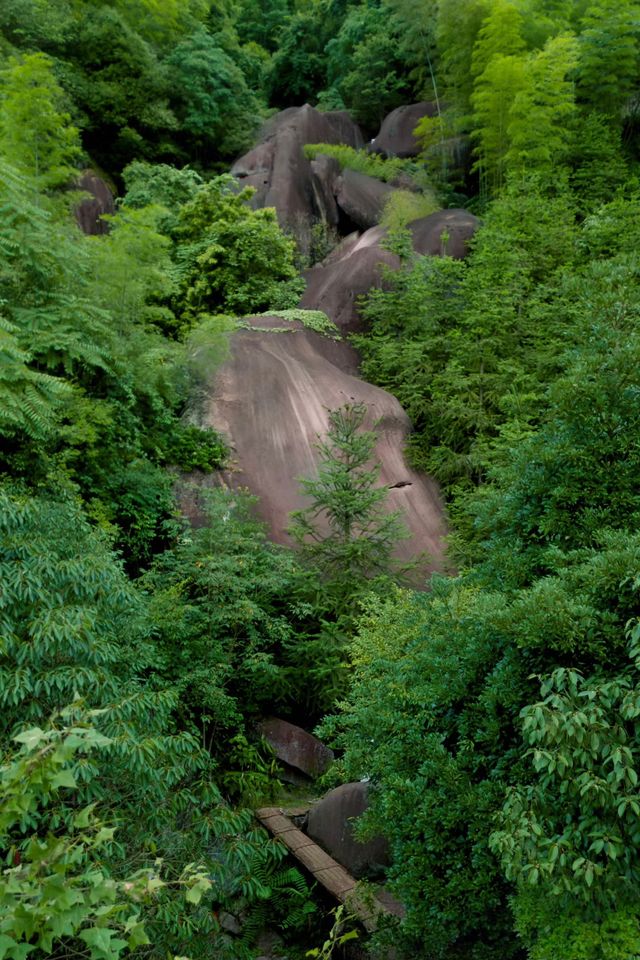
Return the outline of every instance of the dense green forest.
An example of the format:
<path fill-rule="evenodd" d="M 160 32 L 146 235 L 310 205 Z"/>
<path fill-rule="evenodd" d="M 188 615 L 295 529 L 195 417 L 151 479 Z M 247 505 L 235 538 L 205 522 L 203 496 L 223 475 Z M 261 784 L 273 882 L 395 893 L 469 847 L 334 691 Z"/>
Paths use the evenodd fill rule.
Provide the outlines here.
<path fill-rule="evenodd" d="M 3 0 L 0 4 L 0 638 L 0 959 L 139 957 L 250 960 L 265 924 L 281 932 L 284 956 L 300 959 L 326 937 L 326 906 L 252 817 L 251 808 L 278 795 L 277 766 L 254 726 L 269 711 L 312 726 L 337 750 L 331 783 L 369 778 L 371 799 L 363 829 L 390 842 L 389 887 L 406 906 L 406 918 L 370 939 L 364 955 L 432 960 L 633 960 L 640 950 L 640 3 L 624 0 Z M 291 518 L 296 551 L 271 544 L 247 496 L 215 488 L 207 498 L 207 524 L 192 529 L 178 510 L 174 483 L 180 473 L 217 471 L 229 457 L 224 436 L 196 425 L 189 412 L 242 316 L 297 306 L 305 257 L 270 209 L 254 210 L 226 171 L 275 111 L 308 102 L 323 110 L 347 110 L 371 138 L 389 110 L 420 99 L 438 106 L 419 126 L 422 207 L 466 207 L 482 219 L 466 260 L 416 255 L 398 223 L 389 237 L 403 264 L 363 304 L 368 330 L 355 337 L 365 378 L 397 396 L 412 421 L 409 460 L 439 482 L 447 500 L 451 570 L 415 591 L 390 559 L 402 518 L 380 514 L 370 434 L 358 406 L 332 412 L 320 476 L 305 481 L 312 506 Z M 112 184 L 120 199 L 104 236 L 84 236 L 74 220 L 79 172 L 90 167 Z M 242 917 L 242 934 L 231 936 L 219 920 L 226 912 Z M 379 160 L 359 156 L 360 167 L 384 178 Z M 318 513 L 330 517 L 331 534 L 318 535 Z"/>

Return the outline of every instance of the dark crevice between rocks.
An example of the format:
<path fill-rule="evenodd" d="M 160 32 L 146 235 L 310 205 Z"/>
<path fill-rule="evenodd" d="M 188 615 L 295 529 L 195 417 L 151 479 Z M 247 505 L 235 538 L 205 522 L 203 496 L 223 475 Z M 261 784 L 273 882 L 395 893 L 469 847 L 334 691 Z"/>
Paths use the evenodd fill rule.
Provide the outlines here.
<path fill-rule="evenodd" d="M 338 222 L 336 226 L 336 230 L 339 236 L 343 238 L 349 236 L 355 232 L 362 233 L 362 229 L 338 204 L 337 208 L 338 212 Z"/>

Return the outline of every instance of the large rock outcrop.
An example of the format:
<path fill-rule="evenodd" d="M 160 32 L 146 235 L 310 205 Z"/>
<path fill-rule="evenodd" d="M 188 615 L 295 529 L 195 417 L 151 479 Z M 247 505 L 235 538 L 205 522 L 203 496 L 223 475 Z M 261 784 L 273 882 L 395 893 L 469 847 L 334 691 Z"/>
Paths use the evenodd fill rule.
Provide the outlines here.
<path fill-rule="evenodd" d="M 468 244 L 480 225 L 479 218 L 462 208 L 453 208 L 439 211 L 411 222 L 408 226 L 412 234 L 414 250 L 423 255 L 448 256 L 461 260 L 468 254 Z"/>
<path fill-rule="evenodd" d="M 230 358 L 212 378 L 203 420 L 228 436 L 233 450 L 233 463 L 224 475 L 224 482 L 232 488 L 247 488 L 259 497 L 258 510 L 276 543 L 291 544 L 287 532 L 290 511 L 306 506 L 297 478 L 316 475 L 319 455 L 315 445 L 317 438 L 327 433 L 329 411 L 350 402 L 363 402 L 368 410 L 366 425 L 370 429 L 378 422 L 376 456 L 381 465 L 380 485 L 388 488 L 387 510 L 401 509 L 411 536 L 398 544 L 396 555 L 404 561 L 424 552 L 428 553 L 415 575 L 419 577 L 442 565 L 445 524 L 443 507 L 436 483 L 408 467 L 403 453 L 411 424 L 397 400 L 384 391 L 357 378 L 357 356 L 350 344 L 339 342 L 305 328 L 298 322 L 289 323 L 277 318 L 253 318 L 254 329 L 240 330 L 232 338 Z M 187 512 L 197 521 L 197 503 L 192 499 Z M 289 332 L 274 332 L 286 326 Z"/>
<path fill-rule="evenodd" d="M 403 455 L 411 423 L 395 397 L 358 378 L 358 355 L 346 340 L 335 340 L 308 329 L 300 321 L 288 322 L 276 316 L 248 318 L 250 326 L 233 334 L 229 359 L 212 376 L 202 414 L 203 421 L 226 435 L 233 455 L 224 475 L 200 479 L 200 487 L 222 482 L 232 489 L 246 488 L 258 497 L 256 508 L 275 542 L 291 545 L 287 531 L 290 513 L 307 505 L 298 478 L 316 476 L 318 465 L 317 439 L 328 431 L 328 411 L 359 401 L 367 407 L 366 427 L 377 430 L 376 458 L 381 467 L 379 484 L 388 488 L 387 510 L 401 510 L 411 537 L 397 545 L 396 556 L 403 561 L 423 556 L 416 570 L 416 581 L 444 565 L 445 518 L 437 484 L 409 467 Z M 257 206 L 275 206 L 281 223 L 296 233 L 304 222 L 308 229 L 315 216 L 343 229 L 346 221 L 368 224 L 377 219 L 383 200 L 391 187 L 349 171 L 341 173 L 337 161 L 321 156 L 310 162 L 304 157 L 303 144 L 314 142 L 346 143 L 357 148 L 362 145 L 359 131 L 345 113 L 320 113 L 307 105 L 282 111 L 266 125 L 261 142 L 233 166 L 239 181 L 257 188 L 253 203 Z M 306 273 L 307 288 L 300 304 L 302 308 L 322 310 L 334 321 L 343 335 L 363 328 L 357 298 L 385 282 L 385 270 L 400 267 L 399 257 L 384 248 L 385 228 L 376 226 L 347 236 L 324 261 Z M 415 250 L 422 254 L 464 256 L 470 239 L 479 221 L 465 210 L 446 210 L 410 223 Z M 395 136 L 418 120 L 429 105 L 421 104 L 396 112 Z M 183 511 L 197 524 L 203 517 L 196 492 L 182 492 Z M 405 153 L 410 148 L 396 140 L 393 152 Z"/>
<path fill-rule="evenodd" d="M 308 270 L 305 275 L 307 286 L 301 301 L 301 308 L 322 310 L 332 319 L 344 334 L 361 331 L 363 326 L 358 306 L 358 299 L 372 289 L 382 285 L 384 278 L 384 266 L 396 270 L 400 265 L 400 260 L 396 255 L 383 248 L 380 243 L 387 231 L 381 227 L 374 227 L 363 234 L 352 238 L 322 263 Z"/>
<path fill-rule="evenodd" d="M 315 218 L 323 218 L 324 209 L 317 199 L 314 190 L 312 163 L 304 156 L 303 148 L 305 144 L 316 143 L 346 144 L 355 148 L 364 146 L 360 130 L 345 111 L 321 112 L 308 105 L 293 107 L 277 113 L 264 127 L 260 144 L 236 161 L 230 172 L 239 179 L 241 184 L 255 187 L 257 192 L 253 199 L 253 207 L 275 207 L 281 226 L 302 237 Z"/>
<path fill-rule="evenodd" d="M 337 159 L 323 155 L 319 155 L 311 162 L 312 182 L 312 187 L 314 195 L 314 205 L 321 219 L 331 227 L 337 227 L 340 219 L 340 213 L 335 199 L 336 185 L 340 177 L 341 171 L 340 165 Z"/>
<path fill-rule="evenodd" d="M 437 104 L 425 101 L 413 104 L 400 106 L 388 114 L 383 120 L 379 133 L 369 145 L 369 150 L 390 157 L 407 158 L 417 156 L 420 151 L 420 146 L 413 132 L 418 122 L 425 116 L 432 117 L 438 114 Z"/>
<path fill-rule="evenodd" d="M 357 299 L 384 282 L 384 268 L 397 269 L 400 265 L 399 258 L 381 245 L 388 231 L 377 225 L 361 235 L 355 234 L 348 238 L 324 261 L 306 272 L 307 287 L 301 302 L 302 308 L 323 310 L 344 333 L 359 332 L 363 327 Z M 479 226 L 479 219 L 464 209 L 451 209 L 437 212 L 409 223 L 415 251 L 423 255 L 450 256 L 460 259 L 466 255 L 469 241 Z"/>

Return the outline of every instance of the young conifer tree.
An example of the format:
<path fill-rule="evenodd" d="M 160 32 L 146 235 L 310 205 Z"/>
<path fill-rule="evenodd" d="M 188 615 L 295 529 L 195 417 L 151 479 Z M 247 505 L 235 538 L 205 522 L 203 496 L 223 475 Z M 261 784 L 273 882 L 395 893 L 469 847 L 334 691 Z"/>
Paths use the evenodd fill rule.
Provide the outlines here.
<path fill-rule="evenodd" d="M 397 541 L 407 536 L 399 511 L 388 512 L 385 508 L 387 489 L 378 485 L 380 465 L 372 461 L 377 437 L 374 431 L 362 430 L 367 410 L 363 403 L 353 403 L 329 412 L 329 429 L 325 439 L 319 439 L 316 445 L 321 457 L 317 478 L 300 480 L 303 490 L 311 500 L 310 505 L 293 513 L 290 533 L 300 547 L 303 556 L 339 594 L 346 596 L 356 592 L 363 581 L 388 572 L 393 568 L 392 552 Z"/>

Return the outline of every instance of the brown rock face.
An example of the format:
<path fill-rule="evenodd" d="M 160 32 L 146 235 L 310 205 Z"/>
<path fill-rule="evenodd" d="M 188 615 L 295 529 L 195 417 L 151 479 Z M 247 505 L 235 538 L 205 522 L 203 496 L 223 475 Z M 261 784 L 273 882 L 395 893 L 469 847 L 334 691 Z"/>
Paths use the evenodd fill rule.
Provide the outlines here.
<path fill-rule="evenodd" d="M 468 243 L 480 225 L 478 218 L 464 209 L 448 209 L 436 212 L 428 216 L 414 221 L 409 224 L 409 228 L 412 232 L 414 249 L 419 253 L 425 255 L 448 256 L 458 259 L 464 258 L 468 252 Z"/>
<path fill-rule="evenodd" d="M 387 115 L 383 121 L 379 132 L 368 148 L 372 151 L 380 153 L 388 157 L 394 156 L 404 158 L 416 156 L 420 151 L 420 147 L 412 132 L 421 118 L 427 116 L 432 117 L 437 115 L 437 104 L 424 101 L 415 104 L 400 106 Z"/>
<path fill-rule="evenodd" d="M 401 265 L 398 257 L 380 246 L 380 240 L 386 235 L 382 227 L 373 227 L 351 244 L 344 247 L 343 255 L 338 258 L 331 256 L 324 262 L 306 272 L 307 287 L 300 304 L 302 308 L 323 310 L 338 326 L 343 333 L 350 333 L 362 330 L 363 326 L 357 305 L 358 297 L 383 284 L 383 266 L 396 269 Z"/>
<path fill-rule="evenodd" d="M 405 561 L 427 550 L 428 554 L 415 576 L 427 576 L 430 571 L 442 566 L 443 538 L 446 532 L 443 508 L 435 482 L 409 468 L 402 454 L 411 425 L 397 400 L 388 393 L 357 378 L 357 355 L 349 344 L 331 340 L 296 323 L 287 324 L 280 319 L 253 318 L 260 329 L 240 331 L 233 335 L 230 358 L 213 377 L 203 421 L 221 431 L 230 439 L 234 460 L 232 468 L 225 472 L 224 481 L 232 488 L 247 488 L 260 498 L 257 509 L 276 543 L 291 544 L 286 532 L 291 511 L 306 506 L 297 478 L 316 475 L 319 456 L 315 446 L 318 435 L 326 435 L 328 424 L 327 411 L 351 402 L 363 402 L 368 408 L 367 428 L 379 421 L 376 457 L 381 465 L 380 485 L 389 487 L 388 510 L 402 509 L 411 538 L 399 543 L 395 554 Z M 275 333 L 273 327 L 291 326 L 291 332 Z"/>
<path fill-rule="evenodd" d="M 315 737 L 301 728 L 286 721 L 276 718 L 269 718 L 258 725 L 258 730 L 271 746 L 279 759 L 310 777 L 314 778 L 323 774 L 334 760 L 334 753 Z"/>
<path fill-rule="evenodd" d="M 85 170 L 77 182 L 77 189 L 90 194 L 91 196 L 81 200 L 75 209 L 76 220 L 81 230 L 87 235 L 102 235 L 107 233 L 109 229 L 108 223 L 100 218 L 104 214 L 113 215 L 116 211 L 113 193 L 109 185 L 92 170 Z"/>
<path fill-rule="evenodd" d="M 335 197 L 337 204 L 356 226 L 365 229 L 372 227 L 379 223 L 385 201 L 393 190 L 391 186 L 377 179 L 346 168 L 335 184 Z"/>
<path fill-rule="evenodd" d="M 368 803 L 368 784 L 360 782 L 343 784 L 326 794 L 309 812 L 307 831 L 309 836 L 339 862 L 356 878 L 379 874 L 390 862 L 387 842 L 382 838 L 376 838 L 365 843 L 358 842 L 353 835 L 353 822 L 366 810 Z"/>
<path fill-rule="evenodd" d="M 326 260 L 306 272 L 307 287 L 301 301 L 302 308 L 323 310 L 345 334 L 361 331 L 363 326 L 358 307 L 358 298 L 373 288 L 384 285 L 384 267 L 396 269 L 400 266 L 399 258 L 380 245 L 386 234 L 386 229 L 377 225 L 360 236 L 349 236 Z M 462 259 L 467 253 L 468 242 L 479 226 L 479 220 L 467 211 L 460 209 L 450 209 L 437 212 L 409 223 L 416 252 L 425 255 L 447 255 Z"/>
<path fill-rule="evenodd" d="M 334 227 L 339 223 L 339 213 L 335 198 L 335 188 L 336 182 L 340 176 L 340 164 L 336 159 L 323 155 L 318 155 L 315 160 L 311 161 L 312 181 L 312 186 L 314 197 L 314 204 L 324 222 Z"/>
<path fill-rule="evenodd" d="M 231 172 L 242 184 L 256 187 L 257 192 L 253 199 L 253 207 L 275 206 L 280 225 L 298 234 L 304 233 L 314 218 L 323 216 L 325 212 L 325 200 L 317 198 L 318 183 L 312 183 L 312 166 L 303 154 L 303 145 L 310 143 L 344 143 L 357 148 L 363 145 L 362 136 L 358 128 L 345 111 L 322 113 L 307 105 L 287 109 L 274 116 L 264 128 L 261 143 L 233 165 Z M 333 198 L 331 194 L 327 202 L 330 207 Z"/>
<path fill-rule="evenodd" d="M 376 458 L 381 467 L 379 484 L 388 488 L 387 510 L 401 510 L 411 537 L 399 543 L 394 554 L 403 561 L 423 557 L 416 571 L 416 583 L 444 565 L 445 518 L 437 484 L 408 467 L 403 453 L 411 426 L 399 403 L 387 392 L 358 379 L 358 356 L 349 342 L 332 340 L 304 327 L 300 322 L 289 323 L 277 317 L 252 318 L 252 329 L 241 329 L 233 335 L 229 360 L 212 376 L 202 420 L 225 434 L 232 450 L 232 462 L 221 481 L 232 489 L 247 488 L 259 498 L 256 508 L 275 542 L 291 545 L 287 532 L 290 513 L 309 504 L 300 491 L 299 478 L 316 476 L 318 465 L 317 439 L 328 431 L 328 412 L 349 403 L 363 403 L 368 411 L 365 427 L 378 431 Z M 340 221 L 335 195 L 348 217 L 369 223 L 375 214 L 363 212 L 368 202 L 378 218 L 381 198 L 391 187 L 347 170 L 341 177 L 337 161 L 319 155 L 311 164 L 303 155 L 302 145 L 311 142 L 344 142 L 361 146 L 359 131 L 345 113 L 322 114 L 306 105 L 281 111 L 264 129 L 262 142 L 234 164 L 233 171 L 241 183 L 251 183 L 258 188 L 254 205 L 275 205 L 281 223 L 292 229 L 318 215 L 333 226 Z M 384 268 L 399 268 L 399 258 L 380 245 L 387 231 L 378 225 L 361 234 L 352 232 L 322 263 L 306 272 L 307 287 L 300 307 L 325 311 L 344 335 L 363 328 L 357 305 L 358 297 L 384 282 Z M 421 254 L 463 256 L 479 221 L 465 210 L 446 210 L 410 223 L 415 250 Z M 197 493 L 182 492 L 183 510 L 195 524 L 203 521 Z M 390 114 L 413 126 L 430 105 L 416 104 Z M 220 482 L 220 475 L 199 481 L 202 488 Z"/>

